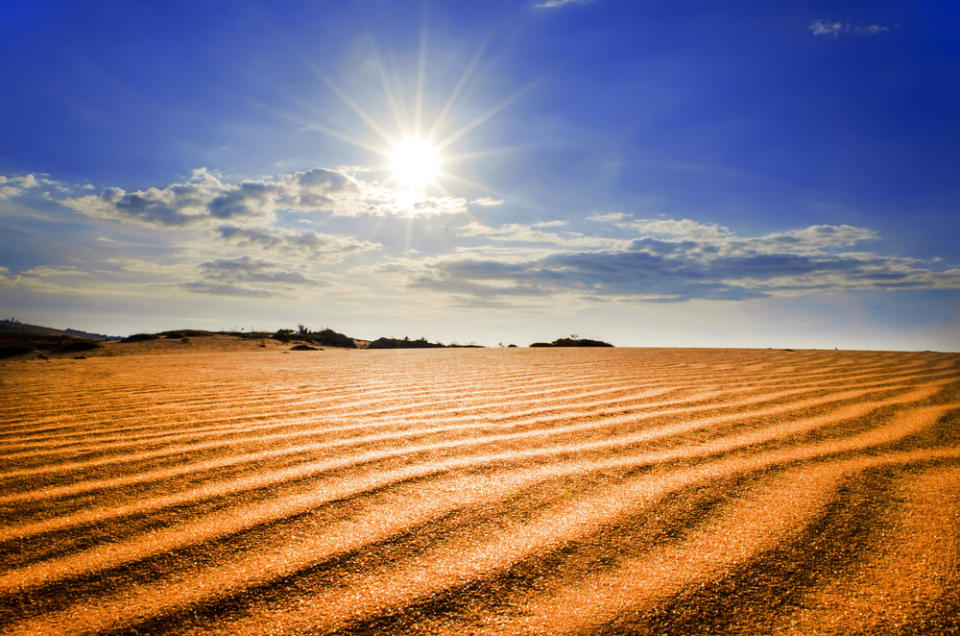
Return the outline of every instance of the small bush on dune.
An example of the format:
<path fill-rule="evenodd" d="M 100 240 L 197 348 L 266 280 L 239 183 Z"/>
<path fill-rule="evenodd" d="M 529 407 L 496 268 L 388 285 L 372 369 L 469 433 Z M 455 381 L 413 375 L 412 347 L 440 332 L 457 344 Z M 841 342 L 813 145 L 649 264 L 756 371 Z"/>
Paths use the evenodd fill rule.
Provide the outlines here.
<path fill-rule="evenodd" d="M 433 348 L 442 348 L 445 346 L 440 343 L 432 343 L 423 338 L 416 340 L 411 340 L 407 337 L 403 339 L 381 337 L 373 341 L 368 345 L 367 349 L 410 349 Z"/>
<path fill-rule="evenodd" d="M 274 337 L 285 342 L 291 339 L 331 347 L 358 348 L 353 339 L 342 333 L 326 328 L 318 332 L 314 332 L 303 324 L 298 324 L 296 332 L 289 330 L 280 330 L 274 334 Z"/>
<path fill-rule="evenodd" d="M 271 337 L 274 339 L 284 343 L 288 342 L 293 339 L 295 334 L 294 330 L 290 329 L 278 329 Z"/>
<path fill-rule="evenodd" d="M 569 338 L 562 338 L 552 341 L 551 343 L 539 342 L 532 343 L 529 347 L 613 347 L 613 345 L 602 341 L 583 338 L 571 337 Z"/>
<path fill-rule="evenodd" d="M 119 342 L 128 343 L 142 342 L 146 341 L 155 340 L 160 337 L 156 334 L 141 333 L 137 334 L 134 334 L 123 339 Z"/>
<path fill-rule="evenodd" d="M 156 335 L 161 336 L 167 339 L 181 339 L 187 337 L 211 337 L 215 334 L 209 331 L 188 329 L 181 330 L 174 330 L 161 332 Z"/>
<path fill-rule="evenodd" d="M 613 347 L 613 345 L 602 341 L 583 338 L 561 338 L 552 342 L 551 345 L 555 347 Z"/>
<path fill-rule="evenodd" d="M 328 328 L 315 333 L 310 333 L 308 337 L 310 341 L 326 346 L 352 348 L 356 348 L 356 344 L 352 338 Z"/>
<path fill-rule="evenodd" d="M 331 347 L 357 348 L 355 341 L 351 338 L 342 333 L 326 328 L 318 332 L 311 331 L 306 325 L 299 324 L 296 331 L 292 329 L 281 329 L 268 336 L 283 343 L 293 341 L 297 341 L 311 343 Z"/>
<path fill-rule="evenodd" d="M 32 352 L 35 348 L 28 346 L 18 346 L 4 346 L 0 347 L 0 359 L 11 357 Z"/>

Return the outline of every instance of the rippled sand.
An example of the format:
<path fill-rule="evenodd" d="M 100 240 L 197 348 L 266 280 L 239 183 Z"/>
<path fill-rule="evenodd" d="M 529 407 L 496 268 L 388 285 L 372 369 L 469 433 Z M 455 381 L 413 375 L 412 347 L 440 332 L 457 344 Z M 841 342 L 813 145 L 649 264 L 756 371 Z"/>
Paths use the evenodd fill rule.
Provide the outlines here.
<path fill-rule="evenodd" d="M 0 633 L 508 633 L 935 633 L 960 629 L 960 354 L 754 350 L 559 349 L 309 352 L 288 354 L 272 349 L 4 362 L 0 371 Z"/>

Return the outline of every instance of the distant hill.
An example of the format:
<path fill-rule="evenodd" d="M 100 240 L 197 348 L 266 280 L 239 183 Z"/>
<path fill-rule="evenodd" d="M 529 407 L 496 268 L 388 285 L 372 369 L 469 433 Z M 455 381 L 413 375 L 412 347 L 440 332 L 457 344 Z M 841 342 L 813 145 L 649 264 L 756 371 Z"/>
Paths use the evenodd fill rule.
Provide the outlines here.
<path fill-rule="evenodd" d="M 602 341 L 582 338 L 560 338 L 549 343 L 543 342 L 536 342 L 529 345 L 531 347 L 613 347 L 614 345 Z"/>
<path fill-rule="evenodd" d="M 99 341 L 87 338 L 82 338 L 66 335 L 29 333 L 24 331 L 1 331 L 0 336 L 0 359 L 41 352 L 57 354 L 78 354 L 100 348 Z"/>
<path fill-rule="evenodd" d="M 352 349 L 358 348 L 358 341 L 342 333 L 326 328 L 320 331 L 313 331 L 303 325 L 299 325 L 297 330 L 287 329 L 280 329 L 267 337 L 284 342 L 296 341 L 303 343 L 309 343 L 331 347 L 338 347 Z"/>
<path fill-rule="evenodd" d="M 432 343 L 423 338 L 411 341 L 408 337 L 403 339 L 381 337 L 369 343 L 367 349 L 411 349 L 434 348 L 444 348 L 445 345 L 438 343 Z"/>
<path fill-rule="evenodd" d="M 118 340 L 121 338 L 69 328 L 62 330 L 24 323 L 13 319 L 0 320 L 0 333 L 13 333 L 26 335 L 47 336 L 68 336 L 72 337 L 98 341 L 109 340 Z"/>

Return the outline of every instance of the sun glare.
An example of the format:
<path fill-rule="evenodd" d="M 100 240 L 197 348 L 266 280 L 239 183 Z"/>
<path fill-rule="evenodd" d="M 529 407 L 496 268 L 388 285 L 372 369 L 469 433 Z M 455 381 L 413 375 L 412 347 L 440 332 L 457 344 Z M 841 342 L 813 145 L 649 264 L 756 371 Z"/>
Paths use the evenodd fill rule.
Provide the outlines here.
<path fill-rule="evenodd" d="M 440 171 L 440 156 L 436 149 L 429 141 L 416 137 L 407 137 L 393 148 L 390 155 L 390 165 L 392 178 L 397 185 L 407 190 L 421 191 L 435 183 Z"/>
<path fill-rule="evenodd" d="M 386 66 L 375 42 L 371 42 L 371 55 L 382 85 L 384 96 L 392 114 L 393 125 L 371 113 L 335 84 L 332 79 L 315 67 L 311 66 L 316 74 L 366 126 L 369 134 L 359 135 L 285 113 L 281 114 L 302 125 L 368 151 L 382 158 L 383 162 L 371 167 L 373 172 L 387 176 L 382 182 L 385 196 L 394 198 L 393 211 L 399 214 L 422 214 L 432 212 L 431 200 L 456 196 L 447 188 L 452 182 L 470 189 L 490 194 L 489 188 L 450 170 L 465 161 L 515 151 L 519 149 L 508 147 L 466 152 L 452 152 L 451 148 L 514 101 L 529 88 L 532 84 L 501 100 L 469 121 L 454 125 L 456 107 L 487 46 L 485 41 L 477 51 L 444 104 L 436 111 L 424 105 L 426 77 L 426 33 L 424 29 L 421 39 L 416 83 L 412 91 L 402 86 L 400 75 Z M 413 94 L 412 104 L 408 104 L 402 96 Z M 423 121 L 428 112 L 433 121 Z"/>

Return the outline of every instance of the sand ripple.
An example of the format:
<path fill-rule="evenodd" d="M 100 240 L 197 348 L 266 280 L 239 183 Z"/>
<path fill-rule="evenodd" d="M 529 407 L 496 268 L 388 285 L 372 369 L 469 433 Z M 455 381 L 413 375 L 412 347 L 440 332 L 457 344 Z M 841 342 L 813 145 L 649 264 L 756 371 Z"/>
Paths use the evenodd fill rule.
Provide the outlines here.
<path fill-rule="evenodd" d="M 329 351 L 308 356 L 242 352 L 5 362 L 0 369 L 0 633 L 506 633 L 939 633 L 960 628 L 960 355 L 925 353 L 630 349 L 385 352 Z"/>

